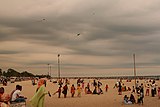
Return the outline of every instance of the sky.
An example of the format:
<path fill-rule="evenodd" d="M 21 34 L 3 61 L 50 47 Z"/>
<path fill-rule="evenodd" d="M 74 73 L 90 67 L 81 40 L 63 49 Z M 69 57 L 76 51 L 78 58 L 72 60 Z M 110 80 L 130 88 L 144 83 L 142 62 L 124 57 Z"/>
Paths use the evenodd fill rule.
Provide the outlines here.
<path fill-rule="evenodd" d="M 26 71 L 36 74 L 48 74 L 48 71 L 55 78 L 58 74 L 58 53 L 59 55 L 61 76 L 130 76 L 134 75 L 133 70 L 133 55 L 135 52 L 136 58 L 136 69 L 137 75 L 156 75 L 160 74 L 159 67 L 160 69 L 160 5 L 160 0 L 0 0 L 0 68 L 4 71 L 11 68 L 21 72 Z"/>

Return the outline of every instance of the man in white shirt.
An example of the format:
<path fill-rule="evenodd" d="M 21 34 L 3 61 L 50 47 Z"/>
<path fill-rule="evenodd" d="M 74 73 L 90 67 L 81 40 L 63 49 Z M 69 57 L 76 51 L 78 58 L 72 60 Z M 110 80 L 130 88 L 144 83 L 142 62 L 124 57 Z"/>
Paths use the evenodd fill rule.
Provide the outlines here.
<path fill-rule="evenodd" d="M 25 102 L 26 97 L 25 99 L 25 97 L 21 95 L 22 86 L 18 85 L 16 85 L 16 90 L 13 91 L 11 95 L 11 101 L 14 102 Z"/>

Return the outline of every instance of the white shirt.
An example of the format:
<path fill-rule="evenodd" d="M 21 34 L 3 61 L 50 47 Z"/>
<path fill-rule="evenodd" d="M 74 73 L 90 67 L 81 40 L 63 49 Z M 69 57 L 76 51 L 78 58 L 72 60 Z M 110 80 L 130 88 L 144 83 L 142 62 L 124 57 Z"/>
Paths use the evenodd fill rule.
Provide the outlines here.
<path fill-rule="evenodd" d="M 11 100 L 11 101 L 15 101 L 18 97 L 19 96 L 21 95 L 21 91 L 20 90 L 16 90 L 13 94 Z"/>

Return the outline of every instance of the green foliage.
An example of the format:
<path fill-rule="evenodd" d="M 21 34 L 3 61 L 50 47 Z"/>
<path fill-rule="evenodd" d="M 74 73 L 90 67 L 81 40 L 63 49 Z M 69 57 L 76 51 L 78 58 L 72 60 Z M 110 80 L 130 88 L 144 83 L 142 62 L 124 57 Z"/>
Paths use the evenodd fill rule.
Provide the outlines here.
<path fill-rule="evenodd" d="M 31 73 L 27 73 L 29 72 L 25 71 L 21 73 L 21 77 L 33 77 L 35 76 Z"/>
<path fill-rule="evenodd" d="M 15 70 L 10 68 L 9 70 L 8 68 L 7 72 L 5 71 L 3 71 L 2 76 L 9 77 L 34 77 L 34 75 L 33 74 L 26 71 L 25 71 L 21 73 L 19 73 L 19 72 Z M 2 72 L 2 71 L 1 70 L 1 72 Z"/>
<path fill-rule="evenodd" d="M 48 78 L 52 78 L 48 75 L 35 75 L 26 71 L 24 71 L 21 73 L 15 70 L 10 68 L 10 70 L 9 68 L 6 73 L 6 71 L 3 71 L 3 73 L 1 68 L 0 71 L 1 76 L 10 77 L 36 77 L 43 78 L 47 77 Z"/>

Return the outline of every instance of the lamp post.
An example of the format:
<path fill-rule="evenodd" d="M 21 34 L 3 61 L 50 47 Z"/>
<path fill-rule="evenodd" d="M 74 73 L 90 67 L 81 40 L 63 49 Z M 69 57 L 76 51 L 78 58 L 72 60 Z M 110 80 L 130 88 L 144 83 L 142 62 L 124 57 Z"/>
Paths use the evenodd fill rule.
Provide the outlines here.
<path fill-rule="evenodd" d="M 60 54 L 58 54 L 58 77 L 60 80 L 60 58 L 59 60 Z"/>
<path fill-rule="evenodd" d="M 48 76 L 50 72 L 50 64 L 46 64 L 48 65 Z"/>
<path fill-rule="evenodd" d="M 51 77 L 51 64 L 50 66 L 50 79 Z"/>
<path fill-rule="evenodd" d="M 136 86 L 136 69 L 135 58 L 135 54 L 133 54 L 134 66 L 134 72 L 135 84 L 135 88 Z"/>

